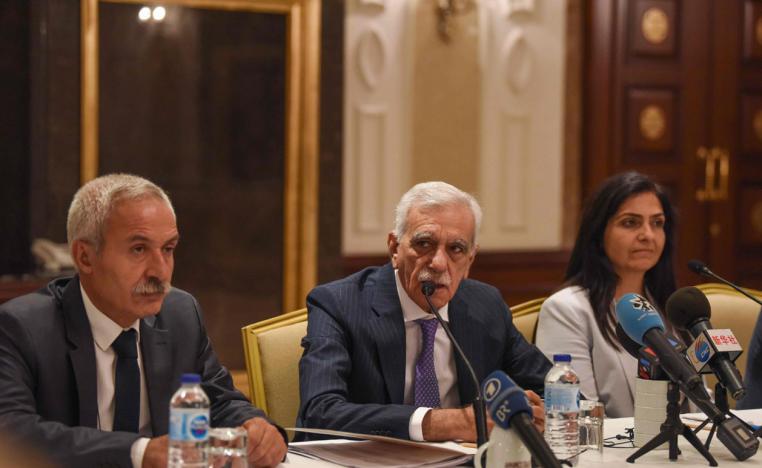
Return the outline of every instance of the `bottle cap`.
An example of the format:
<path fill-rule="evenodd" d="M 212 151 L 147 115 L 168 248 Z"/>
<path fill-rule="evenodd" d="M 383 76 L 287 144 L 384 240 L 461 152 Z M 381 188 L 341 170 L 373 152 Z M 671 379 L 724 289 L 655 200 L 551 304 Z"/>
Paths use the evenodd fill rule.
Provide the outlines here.
<path fill-rule="evenodd" d="M 181 382 L 182 384 L 191 383 L 200 383 L 201 379 L 199 374 L 191 373 L 186 373 L 181 375 Z"/>
<path fill-rule="evenodd" d="M 553 361 L 556 362 L 571 362 L 571 356 L 568 354 L 554 354 L 553 357 Z"/>

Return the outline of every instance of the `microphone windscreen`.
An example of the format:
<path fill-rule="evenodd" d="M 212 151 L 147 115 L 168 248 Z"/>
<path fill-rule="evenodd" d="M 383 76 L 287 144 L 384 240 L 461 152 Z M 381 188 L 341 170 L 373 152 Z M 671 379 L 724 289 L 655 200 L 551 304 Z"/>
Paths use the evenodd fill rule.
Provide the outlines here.
<path fill-rule="evenodd" d="M 639 358 L 639 351 L 641 346 L 629 337 L 620 324 L 618 323 L 615 330 L 617 338 L 622 346 L 629 354 L 637 359 Z"/>
<path fill-rule="evenodd" d="M 649 302 L 642 296 L 632 293 L 627 293 L 618 302 L 616 306 L 616 312 L 618 321 L 628 336 L 640 345 L 644 345 L 643 337 L 649 330 L 657 328 L 664 332 L 664 324 L 659 314 Z"/>
<path fill-rule="evenodd" d="M 523 389 L 516 384 L 506 373 L 500 370 L 496 370 L 486 377 L 482 385 L 485 400 L 491 417 L 496 424 L 505 429 L 510 428 L 510 421 L 514 415 L 523 412 L 532 416 L 532 411 L 527 398 Z"/>
<path fill-rule="evenodd" d="M 436 286 L 434 282 L 430 281 L 423 281 L 421 284 L 421 289 L 422 293 L 426 296 L 432 296 L 436 288 Z"/>
<path fill-rule="evenodd" d="M 695 259 L 693 259 L 688 262 L 688 267 L 694 272 L 701 275 L 704 271 L 707 268 L 705 264 L 699 260 Z"/>
<path fill-rule="evenodd" d="M 709 320 L 711 317 L 711 307 L 709 302 L 705 295 L 698 289 L 694 287 L 683 287 L 674 292 L 668 299 L 666 303 L 666 314 L 671 323 L 678 328 L 685 330 L 689 328 L 691 324 L 700 319 L 705 319 Z"/>

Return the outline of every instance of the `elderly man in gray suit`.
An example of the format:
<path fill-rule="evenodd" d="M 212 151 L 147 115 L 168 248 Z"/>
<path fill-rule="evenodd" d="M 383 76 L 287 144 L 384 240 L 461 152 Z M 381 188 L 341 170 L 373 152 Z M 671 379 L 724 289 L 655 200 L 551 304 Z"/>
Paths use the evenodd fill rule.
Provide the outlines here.
<path fill-rule="evenodd" d="M 168 451 L 167 434 L 169 401 L 184 372 L 201 374 L 201 384 L 211 400 L 210 416 L 212 426 L 245 426 L 249 439 L 248 461 L 257 466 L 275 466 L 286 456 L 286 434 L 268 421 L 262 411 L 253 407 L 233 386 L 229 372 L 218 362 L 203 325 L 200 307 L 191 295 L 170 286 L 174 265 L 173 254 L 179 238 L 174 210 L 164 190 L 149 181 L 135 176 L 120 174 L 100 177 L 84 185 L 73 198 L 66 227 L 72 255 L 79 274 L 52 281 L 47 288 L 0 305 L 0 429 L 38 447 L 61 466 L 166 467 Z"/>
<path fill-rule="evenodd" d="M 496 288 L 466 278 L 477 253 L 476 236 L 481 218 L 481 208 L 472 196 L 442 181 L 417 184 L 404 195 L 397 206 L 395 229 L 387 236 L 391 263 L 384 266 L 367 268 L 344 279 L 317 287 L 308 295 L 308 331 L 302 342 L 304 352 L 300 364 L 300 384 L 301 402 L 297 424 L 304 427 L 333 429 L 431 441 L 459 439 L 475 441 L 474 415 L 469 405 L 476 391 L 464 364 L 429 309 L 421 289 L 421 282 L 430 281 L 437 286 L 430 300 L 449 325 L 481 381 L 493 370 L 502 369 L 526 390 L 533 407 L 536 424 L 541 428 L 544 420 L 542 404 L 537 393 L 542 392 L 544 377 L 551 365 L 541 352 L 525 340 L 512 323 L 510 312 Z"/>

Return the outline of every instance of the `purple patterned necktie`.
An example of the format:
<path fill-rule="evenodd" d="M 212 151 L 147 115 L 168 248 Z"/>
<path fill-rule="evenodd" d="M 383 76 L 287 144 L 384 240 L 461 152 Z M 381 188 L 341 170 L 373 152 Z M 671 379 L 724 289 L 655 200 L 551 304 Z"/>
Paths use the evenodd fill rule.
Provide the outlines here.
<path fill-rule="evenodd" d="M 438 383 L 434 363 L 434 347 L 435 335 L 439 324 L 437 320 L 432 319 L 428 320 L 420 319 L 415 321 L 421 326 L 423 346 L 415 368 L 415 375 L 414 386 L 415 396 L 414 405 L 420 407 L 424 407 L 437 408 L 441 406 Z"/>

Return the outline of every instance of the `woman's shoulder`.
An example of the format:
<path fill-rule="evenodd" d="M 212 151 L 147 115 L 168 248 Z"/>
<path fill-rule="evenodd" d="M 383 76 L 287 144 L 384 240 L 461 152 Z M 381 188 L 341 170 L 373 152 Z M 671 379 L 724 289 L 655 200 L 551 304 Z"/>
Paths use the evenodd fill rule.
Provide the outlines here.
<path fill-rule="evenodd" d="M 544 315 L 549 318 L 552 316 L 559 317 L 563 316 L 565 321 L 573 317 L 578 317 L 591 314 L 591 307 L 589 302 L 587 289 L 579 286 L 568 286 L 556 292 L 546 299 L 542 306 L 540 316 Z"/>
<path fill-rule="evenodd" d="M 572 285 L 563 288 L 557 291 L 547 298 L 545 302 L 547 304 L 589 304 L 588 290 L 582 286 Z"/>

